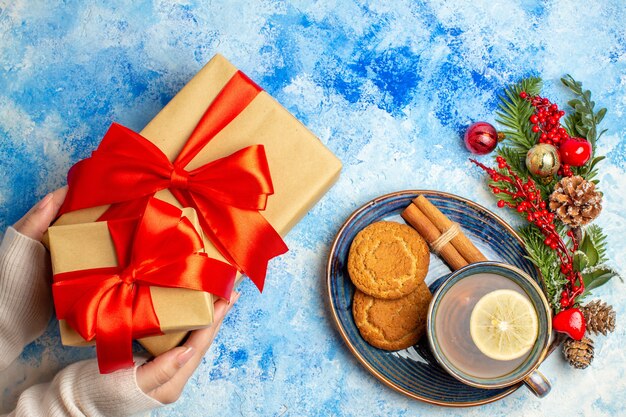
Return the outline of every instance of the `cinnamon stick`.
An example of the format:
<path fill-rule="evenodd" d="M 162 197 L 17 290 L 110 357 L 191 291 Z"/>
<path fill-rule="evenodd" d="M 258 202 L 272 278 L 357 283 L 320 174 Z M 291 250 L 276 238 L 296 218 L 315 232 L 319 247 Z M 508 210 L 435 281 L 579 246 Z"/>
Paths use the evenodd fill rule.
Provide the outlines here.
<path fill-rule="evenodd" d="M 425 215 L 415 204 L 410 204 L 401 214 L 405 221 L 418 231 L 418 232 L 427 242 L 430 245 L 441 236 L 441 232 L 439 230 Z M 441 250 L 439 254 L 448 264 L 454 271 L 469 264 L 453 245 L 447 243 Z"/>
<path fill-rule="evenodd" d="M 446 232 L 453 224 L 451 220 L 446 217 L 443 213 L 424 196 L 420 195 L 412 201 L 428 219 L 442 233 Z M 449 241 L 468 263 L 487 261 L 487 259 L 465 235 L 461 232 Z"/>

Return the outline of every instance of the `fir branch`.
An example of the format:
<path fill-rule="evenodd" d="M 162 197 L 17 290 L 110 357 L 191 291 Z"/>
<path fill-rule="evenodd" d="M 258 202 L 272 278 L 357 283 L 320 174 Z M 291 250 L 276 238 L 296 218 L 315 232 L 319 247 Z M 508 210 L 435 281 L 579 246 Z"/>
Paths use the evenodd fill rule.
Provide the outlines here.
<path fill-rule="evenodd" d="M 560 273 L 559 265 L 559 261 L 555 252 L 545 245 L 544 241 L 545 237 L 537 227 L 533 225 L 527 225 L 519 228 L 518 233 L 524 242 L 525 247 L 529 255 L 527 257 L 539 270 L 543 279 L 547 299 L 557 312 L 560 308 L 561 293 L 563 286 L 567 283 L 567 279 Z"/>
<path fill-rule="evenodd" d="M 520 88 L 517 95 L 519 98 L 519 92 L 524 91 L 530 96 L 534 96 L 540 93 L 543 86 L 543 80 L 539 77 L 527 77 L 517 84 Z"/>
<path fill-rule="evenodd" d="M 527 168 L 525 162 L 526 154 L 527 152 L 508 146 L 502 146 L 496 149 L 497 154 L 503 157 L 509 164 L 514 171 L 520 178 L 524 178 L 529 177 L 530 173 Z"/>
<path fill-rule="evenodd" d="M 538 135 L 532 131 L 532 126 L 529 121 L 530 116 L 534 113 L 534 109 L 528 101 L 520 97 L 520 93 L 523 91 L 530 95 L 536 95 L 541 91 L 542 81 L 539 77 L 530 77 L 506 88 L 504 96 L 500 96 L 500 103 L 499 105 L 500 111 L 495 112 L 497 116 L 496 121 L 504 127 L 502 131 L 505 135 L 505 141 L 517 151 L 526 153 L 529 149 L 537 143 Z"/>

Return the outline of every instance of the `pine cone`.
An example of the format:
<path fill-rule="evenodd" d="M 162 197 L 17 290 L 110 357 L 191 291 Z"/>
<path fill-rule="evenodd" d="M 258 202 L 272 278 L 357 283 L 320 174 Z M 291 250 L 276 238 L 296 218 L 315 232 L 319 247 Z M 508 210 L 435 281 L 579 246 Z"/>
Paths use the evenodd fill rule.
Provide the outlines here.
<path fill-rule="evenodd" d="M 615 330 L 615 326 L 616 314 L 611 305 L 608 305 L 600 300 L 598 299 L 587 304 L 581 308 L 581 310 L 585 318 L 587 330 L 596 334 L 602 333 L 604 335 Z"/>
<path fill-rule="evenodd" d="M 571 177 L 565 177 L 557 183 L 553 192 L 549 198 L 549 207 L 557 216 L 562 222 L 573 227 L 577 227 L 587 224 L 598 216 L 602 208 L 602 193 L 595 190 L 595 183 L 586 180 L 580 176 L 575 176 Z"/>
<path fill-rule="evenodd" d="M 580 342 L 570 338 L 564 343 L 563 350 L 565 357 L 570 365 L 578 369 L 586 369 L 592 361 L 594 356 L 594 347 L 593 342 L 589 337 L 585 337 Z"/>

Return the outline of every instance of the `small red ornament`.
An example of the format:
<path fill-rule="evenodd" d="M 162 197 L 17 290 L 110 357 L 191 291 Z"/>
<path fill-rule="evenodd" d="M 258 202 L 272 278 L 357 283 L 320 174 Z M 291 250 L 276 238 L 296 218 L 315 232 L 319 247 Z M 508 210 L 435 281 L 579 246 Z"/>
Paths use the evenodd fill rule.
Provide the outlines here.
<path fill-rule="evenodd" d="M 476 122 L 469 127 L 465 133 L 464 138 L 465 146 L 471 153 L 479 155 L 484 155 L 489 153 L 494 150 L 498 142 L 498 136 L 495 128 L 490 124 L 486 122 Z"/>
<path fill-rule="evenodd" d="M 559 152 L 563 163 L 572 166 L 582 166 L 590 159 L 592 152 L 591 144 L 586 140 L 582 138 L 578 138 L 570 137 L 561 144 L 559 148 Z"/>
<path fill-rule="evenodd" d="M 552 321 L 553 329 L 558 332 L 565 333 L 574 340 L 581 340 L 584 336 L 586 329 L 586 324 L 584 316 L 579 308 L 570 308 L 565 310 L 564 310 L 554 316 Z"/>

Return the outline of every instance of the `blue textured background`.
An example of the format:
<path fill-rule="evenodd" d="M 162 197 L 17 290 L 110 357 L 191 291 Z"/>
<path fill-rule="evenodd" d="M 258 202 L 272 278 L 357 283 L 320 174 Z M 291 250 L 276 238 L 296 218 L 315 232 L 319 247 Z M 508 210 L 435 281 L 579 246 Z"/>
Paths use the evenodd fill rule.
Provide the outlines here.
<path fill-rule="evenodd" d="M 596 338 L 596 359 L 586 371 L 573 370 L 556 353 L 541 367 L 555 385 L 549 397 L 539 401 L 523 389 L 497 403 L 469 410 L 444 409 L 412 401 L 383 386 L 356 362 L 340 340 L 327 311 L 323 268 L 331 240 L 344 219 L 361 204 L 378 195 L 401 189 L 428 188 L 455 193 L 496 209 L 485 188 L 483 175 L 469 164 L 459 136 L 468 124 L 477 120 L 493 121 L 497 95 L 505 84 L 533 74 L 545 78 L 545 94 L 564 105 L 569 96 L 557 79 L 568 72 L 593 91 L 596 103 L 610 109 L 603 124 L 609 131 L 600 142 L 598 152 L 607 155 L 600 177 L 605 207 L 598 221 L 609 235 L 609 253 L 613 266 L 624 272 L 626 183 L 626 42 L 624 1 L 563 0 L 556 2 L 494 0 L 413 2 L 398 0 L 362 4 L 349 1 L 227 1 L 141 1 L 129 2 L 0 0 L 0 231 L 13 222 L 47 192 L 63 184 L 66 172 L 73 162 L 88 155 L 113 120 L 139 131 L 215 52 L 221 52 L 255 80 L 302 121 L 345 163 L 339 183 L 287 237 L 290 252 L 272 263 L 266 290 L 260 297 L 249 283 L 242 286 L 244 296 L 227 320 L 208 356 L 176 405 L 155 411 L 153 415 L 334 416 L 444 415 L 449 416 L 510 415 L 614 416 L 626 414 L 624 285 L 615 280 L 596 293 L 618 310 L 618 330 L 613 336 Z M 61 347 L 55 323 L 44 336 L 26 348 L 21 358 L 1 377 L 2 409 L 11 408 L 16 394 L 35 382 L 49 379 L 59 368 L 80 358 L 93 357 L 93 350 Z"/>

